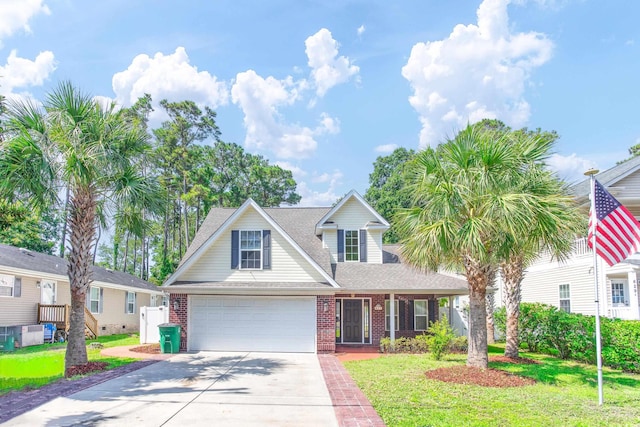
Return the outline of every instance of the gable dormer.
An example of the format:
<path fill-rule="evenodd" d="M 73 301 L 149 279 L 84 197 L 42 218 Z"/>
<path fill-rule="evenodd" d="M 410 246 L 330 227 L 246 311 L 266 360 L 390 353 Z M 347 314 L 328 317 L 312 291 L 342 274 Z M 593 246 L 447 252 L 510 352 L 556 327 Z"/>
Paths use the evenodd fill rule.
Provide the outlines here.
<path fill-rule="evenodd" d="M 332 263 L 345 262 L 351 262 L 382 263 L 382 234 L 390 227 L 388 222 L 369 205 L 356 191 L 352 190 L 321 219 L 316 226 L 316 234 L 322 236 L 323 245 L 330 250 Z"/>

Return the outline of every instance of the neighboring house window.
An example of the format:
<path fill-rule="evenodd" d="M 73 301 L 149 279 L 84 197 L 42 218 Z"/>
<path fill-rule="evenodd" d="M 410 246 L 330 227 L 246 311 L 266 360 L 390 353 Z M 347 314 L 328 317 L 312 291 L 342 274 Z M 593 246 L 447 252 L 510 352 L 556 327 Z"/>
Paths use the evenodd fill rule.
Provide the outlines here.
<path fill-rule="evenodd" d="M 0 297 L 15 297 L 14 288 L 15 280 L 14 276 L 8 275 L 0 274 Z"/>
<path fill-rule="evenodd" d="M 385 331 L 390 331 L 390 301 L 385 299 Z M 399 300 L 395 299 L 394 302 L 394 316 L 395 330 L 398 331 L 399 329 Z"/>
<path fill-rule="evenodd" d="M 359 261 L 359 245 L 358 240 L 359 230 L 345 230 L 345 261 Z"/>
<path fill-rule="evenodd" d="M 41 280 L 40 286 L 41 290 L 41 303 L 44 305 L 52 305 L 56 303 L 56 295 L 57 295 L 56 291 L 57 285 L 55 281 L 47 280 Z"/>
<path fill-rule="evenodd" d="M 102 289 L 98 287 L 90 287 L 88 302 L 88 306 L 91 313 L 100 313 L 102 305 Z"/>
<path fill-rule="evenodd" d="M 571 313 L 570 294 L 570 284 L 559 284 L 559 308 L 567 313 Z"/>
<path fill-rule="evenodd" d="M 423 331 L 427 330 L 428 326 L 428 300 L 414 300 L 414 330 L 419 331 Z"/>
<path fill-rule="evenodd" d="M 625 287 L 623 282 L 612 282 L 611 284 L 612 300 L 612 304 L 615 306 L 625 305 Z"/>
<path fill-rule="evenodd" d="M 134 292 L 126 292 L 126 303 L 125 310 L 126 314 L 135 314 L 136 312 L 136 293 Z"/>
<path fill-rule="evenodd" d="M 240 269 L 261 269 L 262 235 L 262 231 L 254 230 L 247 231 L 240 231 Z"/>

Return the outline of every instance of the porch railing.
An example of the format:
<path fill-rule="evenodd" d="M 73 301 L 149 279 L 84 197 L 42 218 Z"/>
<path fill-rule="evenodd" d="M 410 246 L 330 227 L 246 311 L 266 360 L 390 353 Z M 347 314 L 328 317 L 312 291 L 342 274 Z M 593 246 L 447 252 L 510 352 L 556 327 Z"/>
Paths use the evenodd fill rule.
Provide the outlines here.
<path fill-rule="evenodd" d="M 88 328 L 89 335 L 94 335 L 90 338 L 94 338 L 98 336 L 98 324 L 97 320 L 87 308 L 86 307 L 84 308 L 85 312 L 85 326 L 87 330 Z"/>
<path fill-rule="evenodd" d="M 68 331 L 70 312 L 70 306 L 66 304 L 60 305 L 48 305 L 38 304 L 37 324 L 48 323 L 55 323 L 57 329 Z"/>

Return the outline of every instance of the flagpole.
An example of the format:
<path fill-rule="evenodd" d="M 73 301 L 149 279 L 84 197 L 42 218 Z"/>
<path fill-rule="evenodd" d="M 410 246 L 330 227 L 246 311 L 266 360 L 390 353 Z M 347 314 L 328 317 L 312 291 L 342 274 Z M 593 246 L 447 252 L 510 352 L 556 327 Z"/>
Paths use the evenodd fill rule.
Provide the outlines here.
<path fill-rule="evenodd" d="M 590 212 L 592 216 L 592 238 L 593 264 L 594 278 L 595 300 L 596 351 L 597 363 L 598 389 L 598 399 L 599 405 L 603 405 L 603 374 L 602 369 L 601 346 L 600 314 L 599 311 L 599 295 L 597 259 L 596 244 L 596 230 L 597 220 L 595 201 L 595 176 L 599 171 L 595 169 L 590 169 L 583 174 L 590 177 L 590 181 L 591 207 Z"/>

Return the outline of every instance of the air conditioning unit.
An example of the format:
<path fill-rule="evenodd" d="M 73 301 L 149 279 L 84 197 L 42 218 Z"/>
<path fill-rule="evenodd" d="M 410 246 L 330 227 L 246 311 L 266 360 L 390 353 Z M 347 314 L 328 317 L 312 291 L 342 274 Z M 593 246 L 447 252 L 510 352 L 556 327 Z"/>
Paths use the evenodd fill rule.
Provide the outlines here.
<path fill-rule="evenodd" d="M 26 326 L 22 326 L 17 328 L 19 332 L 17 339 L 21 347 L 25 347 L 30 346 L 44 344 L 44 325 L 28 325 Z"/>

